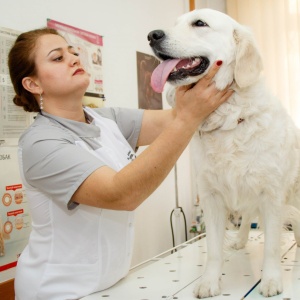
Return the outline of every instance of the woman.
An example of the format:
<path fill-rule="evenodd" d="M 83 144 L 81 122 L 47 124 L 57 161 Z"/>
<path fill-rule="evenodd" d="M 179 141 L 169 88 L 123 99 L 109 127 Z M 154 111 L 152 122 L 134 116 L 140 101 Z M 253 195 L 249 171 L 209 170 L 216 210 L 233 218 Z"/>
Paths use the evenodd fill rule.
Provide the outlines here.
<path fill-rule="evenodd" d="M 211 80 L 222 63 L 218 61 L 209 73 L 197 85 L 178 88 L 176 106 L 173 110 L 151 111 L 106 108 L 102 109 L 93 109 L 82 106 L 82 99 L 89 82 L 89 76 L 81 64 L 76 49 L 69 45 L 55 30 L 43 28 L 24 33 L 18 37 L 9 54 L 9 67 L 11 79 L 16 93 L 14 103 L 30 112 L 39 112 L 35 121 L 22 135 L 19 142 L 19 156 L 20 170 L 29 203 L 32 221 L 32 232 L 27 246 L 19 258 L 15 281 L 16 299 L 23 300 L 45 299 L 49 300 L 76 299 L 109 287 L 126 275 L 129 269 L 132 250 L 133 224 L 133 212 L 161 183 L 170 171 L 202 121 L 232 94 L 231 90 L 217 91 Z M 134 148 L 145 145 L 151 145 L 135 159 Z"/>

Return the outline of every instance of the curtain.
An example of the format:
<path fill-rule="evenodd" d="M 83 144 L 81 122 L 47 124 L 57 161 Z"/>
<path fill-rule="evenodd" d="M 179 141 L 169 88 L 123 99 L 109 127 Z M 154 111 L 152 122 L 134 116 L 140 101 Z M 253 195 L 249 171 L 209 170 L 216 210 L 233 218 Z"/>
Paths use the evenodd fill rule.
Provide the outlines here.
<path fill-rule="evenodd" d="M 226 3 L 227 14 L 232 17 L 240 23 L 251 28 L 255 37 L 264 62 L 264 75 L 266 83 L 271 90 L 281 101 L 288 112 L 291 116 L 298 127 L 300 127 L 300 0 L 227 0 Z"/>

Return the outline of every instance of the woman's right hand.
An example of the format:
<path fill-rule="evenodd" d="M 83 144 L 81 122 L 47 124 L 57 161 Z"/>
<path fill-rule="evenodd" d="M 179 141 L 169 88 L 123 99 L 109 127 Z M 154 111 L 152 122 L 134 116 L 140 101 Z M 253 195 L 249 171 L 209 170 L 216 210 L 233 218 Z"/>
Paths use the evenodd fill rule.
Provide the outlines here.
<path fill-rule="evenodd" d="M 221 67 L 222 62 L 217 60 L 207 74 L 196 83 L 190 85 L 178 87 L 176 93 L 176 102 L 175 107 L 177 118 L 181 119 L 182 121 L 187 122 L 192 126 L 199 126 L 204 120 L 210 114 L 229 98 L 233 93 L 229 86 L 223 90 L 218 90 L 213 79 L 215 75 Z"/>

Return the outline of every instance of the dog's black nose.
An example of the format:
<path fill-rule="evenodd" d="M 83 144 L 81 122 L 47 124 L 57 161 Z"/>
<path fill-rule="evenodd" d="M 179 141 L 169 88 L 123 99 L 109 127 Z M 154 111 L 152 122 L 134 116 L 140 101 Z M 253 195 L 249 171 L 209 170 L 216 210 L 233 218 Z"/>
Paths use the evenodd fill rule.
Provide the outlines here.
<path fill-rule="evenodd" d="M 156 42 L 162 39 L 165 35 L 164 31 L 160 30 L 153 30 L 155 31 L 151 31 L 148 35 L 148 41 L 152 42 Z"/>

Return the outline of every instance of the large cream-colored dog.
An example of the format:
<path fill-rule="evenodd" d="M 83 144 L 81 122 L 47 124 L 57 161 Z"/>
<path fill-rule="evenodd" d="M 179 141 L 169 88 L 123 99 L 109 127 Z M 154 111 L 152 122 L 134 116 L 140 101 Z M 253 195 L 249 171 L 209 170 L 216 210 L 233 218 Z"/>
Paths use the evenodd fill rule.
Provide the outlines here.
<path fill-rule="evenodd" d="M 193 141 L 197 146 L 197 155 L 193 161 L 197 165 L 199 193 L 204 212 L 207 235 L 208 259 L 204 273 L 194 292 L 196 297 L 203 298 L 218 295 L 221 291 L 220 282 L 223 259 L 223 244 L 228 214 L 232 212 L 242 214 L 242 225 L 233 247 L 237 249 L 245 246 L 253 216 L 261 214 L 265 235 L 264 257 L 260 290 L 261 294 L 267 297 L 282 293 L 282 280 L 280 260 L 280 239 L 284 218 L 292 212 L 291 221 L 298 246 L 300 246 L 300 223 L 299 210 L 300 206 L 299 169 L 300 157 L 299 132 L 278 100 L 270 94 L 260 76 L 262 69 L 262 61 L 250 31 L 225 14 L 210 9 L 194 10 L 180 17 L 173 28 L 166 30 L 156 30 L 149 33 L 148 38 L 153 51 L 162 62 L 152 74 L 152 87 L 158 92 L 162 91 L 166 80 L 175 86 L 190 84 L 199 80 L 217 59 L 224 62 L 214 79 L 218 88 L 222 89 L 231 84 L 235 92 L 233 96 L 206 119 L 200 127 Z"/>

